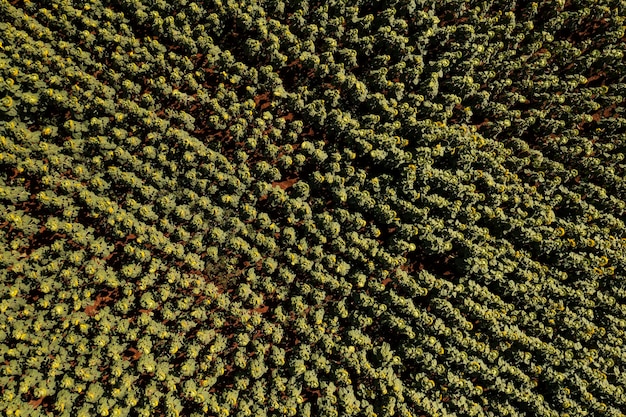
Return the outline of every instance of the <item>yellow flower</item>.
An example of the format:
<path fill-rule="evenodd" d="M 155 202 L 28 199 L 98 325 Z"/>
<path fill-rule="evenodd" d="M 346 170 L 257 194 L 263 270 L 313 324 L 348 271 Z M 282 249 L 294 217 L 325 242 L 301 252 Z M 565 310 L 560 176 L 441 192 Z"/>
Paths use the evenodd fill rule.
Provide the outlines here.
<path fill-rule="evenodd" d="M 9 108 L 10 107 L 12 106 L 13 102 L 13 101 L 12 97 L 8 96 L 5 96 L 0 103 L 1 104 L 5 107 Z"/>

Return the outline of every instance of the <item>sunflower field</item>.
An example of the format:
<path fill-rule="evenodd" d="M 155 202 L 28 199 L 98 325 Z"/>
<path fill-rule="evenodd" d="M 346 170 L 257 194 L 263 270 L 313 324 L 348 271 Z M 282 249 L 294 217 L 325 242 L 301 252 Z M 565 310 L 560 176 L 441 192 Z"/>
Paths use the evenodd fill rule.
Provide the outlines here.
<path fill-rule="evenodd" d="M 626 416 L 626 0 L 603 0 L 0 0 L 0 416 L 376 417 L 567 417 Z"/>

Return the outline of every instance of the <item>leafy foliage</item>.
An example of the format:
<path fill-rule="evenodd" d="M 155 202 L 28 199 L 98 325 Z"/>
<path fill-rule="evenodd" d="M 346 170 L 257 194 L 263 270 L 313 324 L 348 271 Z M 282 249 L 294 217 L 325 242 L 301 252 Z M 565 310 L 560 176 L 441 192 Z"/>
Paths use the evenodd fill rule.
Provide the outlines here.
<path fill-rule="evenodd" d="M 618 1 L 376 1 L 138 1 L 0 1 L 0 365 L 0 412 L 4 415 L 121 416 L 546 416 L 621 415 L 626 405 L 624 370 L 626 318 L 625 134 L 625 3 Z"/>

